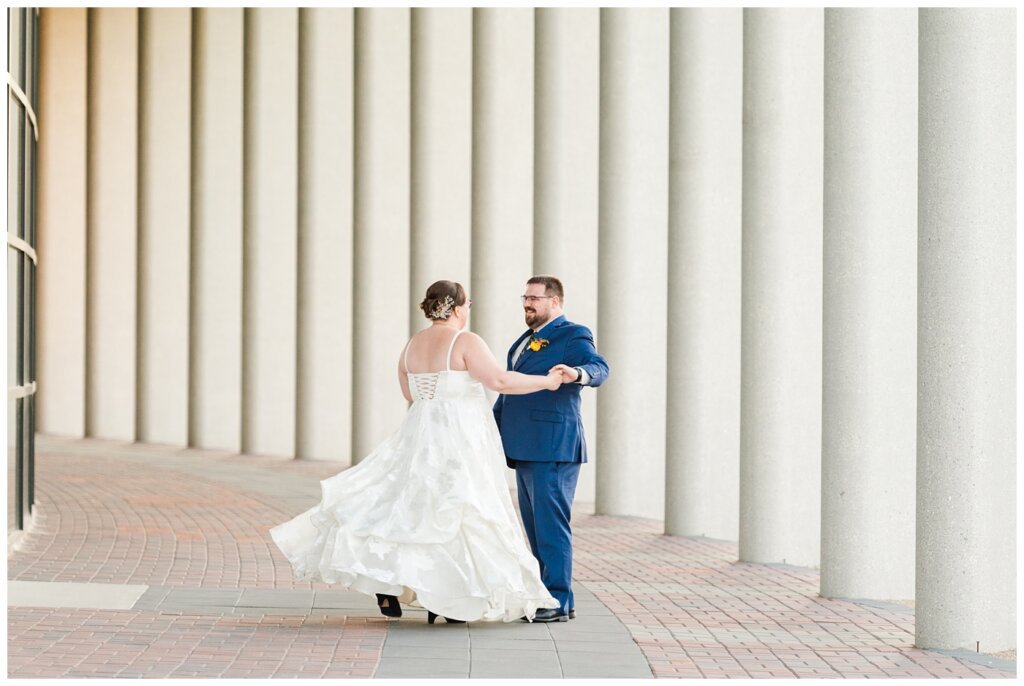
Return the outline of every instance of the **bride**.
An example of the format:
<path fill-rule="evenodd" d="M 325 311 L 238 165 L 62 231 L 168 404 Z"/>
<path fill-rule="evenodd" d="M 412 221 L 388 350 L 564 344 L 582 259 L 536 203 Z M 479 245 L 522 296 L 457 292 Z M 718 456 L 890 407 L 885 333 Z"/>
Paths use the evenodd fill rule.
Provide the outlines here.
<path fill-rule="evenodd" d="M 291 563 L 298 578 L 335 583 L 376 597 L 383 615 L 401 617 L 400 602 L 426 607 L 431 625 L 439 615 L 450 622 L 532 619 L 538 609 L 559 607 L 541 581 L 538 563 L 527 545 L 514 512 L 504 476 L 505 461 L 501 439 L 482 386 L 504 394 L 524 394 L 557 390 L 563 377 L 555 370 L 542 377 L 503 370 L 482 338 L 464 330 L 472 303 L 460 283 L 440 280 L 429 287 L 420 306 L 431 325 L 411 338 L 399 359 L 399 381 L 403 395 L 412 403 L 399 429 L 355 466 L 323 481 L 321 504 L 270 530 L 272 538 Z"/>

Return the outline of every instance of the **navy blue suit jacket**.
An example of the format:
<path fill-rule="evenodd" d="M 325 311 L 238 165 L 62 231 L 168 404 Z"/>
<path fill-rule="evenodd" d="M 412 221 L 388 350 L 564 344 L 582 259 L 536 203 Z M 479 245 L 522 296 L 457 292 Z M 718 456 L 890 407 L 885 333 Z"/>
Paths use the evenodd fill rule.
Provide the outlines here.
<path fill-rule="evenodd" d="M 501 434 L 506 458 L 511 461 L 560 462 L 587 462 L 587 454 L 580 409 L 581 383 L 564 384 L 556 391 L 541 391 L 525 395 L 500 395 L 493 408 L 495 419 Z M 605 381 L 609 372 L 608 364 L 596 350 L 592 332 L 585 326 L 573 323 L 560 316 L 550 322 L 535 334 L 536 338 L 548 340 L 548 344 L 537 352 L 526 347 L 513 368 L 512 358 L 521 343 L 534 332 L 528 330 L 517 339 L 508 351 L 507 368 L 525 374 L 547 375 L 549 369 L 559 363 L 584 369 L 590 377 L 587 385 L 597 387 Z"/>

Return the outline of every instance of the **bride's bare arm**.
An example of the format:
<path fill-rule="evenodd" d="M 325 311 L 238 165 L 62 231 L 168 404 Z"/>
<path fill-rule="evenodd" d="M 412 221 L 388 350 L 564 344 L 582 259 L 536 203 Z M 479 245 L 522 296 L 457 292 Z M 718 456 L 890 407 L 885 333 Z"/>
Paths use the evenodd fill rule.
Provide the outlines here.
<path fill-rule="evenodd" d="M 504 370 L 498 363 L 490 349 L 479 335 L 468 332 L 459 338 L 456 346 L 469 373 L 475 379 L 491 390 L 510 395 L 527 394 L 543 390 L 555 390 L 560 386 L 562 377 L 558 372 L 550 373 L 546 376 L 538 375 L 530 375 Z"/>
<path fill-rule="evenodd" d="M 412 398 L 408 383 L 408 378 L 406 374 L 407 371 L 404 367 L 404 348 L 403 353 L 399 358 L 398 367 L 399 384 L 403 395 L 408 402 L 412 402 Z"/>

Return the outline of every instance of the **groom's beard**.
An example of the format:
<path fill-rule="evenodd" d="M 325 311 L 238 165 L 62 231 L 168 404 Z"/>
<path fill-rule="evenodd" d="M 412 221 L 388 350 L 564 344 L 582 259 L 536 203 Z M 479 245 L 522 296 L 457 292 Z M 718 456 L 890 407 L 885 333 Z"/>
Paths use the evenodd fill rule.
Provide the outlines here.
<path fill-rule="evenodd" d="M 529 328 L 533 328 L 536 324 L 540 323 L 540 317 L 535 310 L 524 310 L 525 322 Z"/>

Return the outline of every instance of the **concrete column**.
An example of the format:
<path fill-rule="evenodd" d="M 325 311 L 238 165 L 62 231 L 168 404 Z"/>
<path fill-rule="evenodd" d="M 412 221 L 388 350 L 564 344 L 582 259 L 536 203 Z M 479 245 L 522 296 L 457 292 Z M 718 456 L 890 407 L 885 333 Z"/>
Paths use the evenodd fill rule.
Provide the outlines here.
<path fill-rule="evenodd" d="M 38 254 L 46 256 L 38 263 L 38 429 L 41 433 L 80 437 L 85 436 L 86 320 L 86 249 L 88 10 L 84 8 L 41 9 L 39 33 L 39 127 L 47 133 L 40 137 L 37 148 L 39 157 L 37 199 Z"/>
<path fill-rule="evenodd" d="M 828 597 L 910 599 L 914 597 L 917 232 L 917 60 L 917 9 L 830 9 L 825 11 L 825 167 L 824 222 L 821 595 Z"/>
<path fill-rule="evenodd" d="M 475 302 L 470 327 L 488 343 L 500 364 L 504 364 L 508 347 L 526 328 L 519 299 L 532 272 L 534 202 L 533 198 L 534 104 L 534 10 L 526 8 L 506 9 L 478 9 L 474 10 L 473 200 L 472 277 L 470 292 Z"/>
<path fill-rule="evenodd" d="M 598 450 L 596 507 L 598 513 L 660 518 L 664 516 L 665 416 L 666 387 L 662 371 L 666 365 L 668 208 L 670 17 L 668 9 L 601 9 L 600 185 L 599 288 L 599 339 L 612 371 L 598 398 Z"/>
<path fill-rule="evenodd" d="M 584 324 L 597 333 L 598 196 L 600 83 L 600 10 L 596 8 L 537 8 L 535 24 L 536 95 L 535 112 L 534 232 L 533 263 L 535 272 L 559 276 L 566 290 L 566 315 L 572 321 Z M 585 390 L 582 395 L 582 417 L 588 444 L 589 465 L 581 470 L 576 492 L 576 502 L 593 503 L 596 495 L 596 392 Z M 526 328 L 520 316 L 511 331 L 519 333 Z"/>
<path fill-rule="evenodd" d="M 399 426 L 407 407 L 398 387 L 397 362 L 409 333 L 409 306 L 410 48 L 410 13 L 408 9 L 355 9 L 356 76 L 355 117 L 354 273 L 353 384 L 353 462 L 359 461 Z"/>
<path fill-rule="evenodd" d="M 472 165 L 473 12 L 471 8 L 441 9 L 411 9 L 412 92 L 411 263 L 409 309 L 411 331 L 421 330 L 427 322 L 418 306 L 428 286 L 439 278 L 457 281 L 470 288 Z"/>
<path fill-rule="evenodd" d="M 242 323 L 243 110 L 244 58 L 244 9 L 193 9 L 192 144 L 191 328 L 190 411 L 190 445 L 208 449 L 241 451 Z"/>
<path fill-rule="evenodd" d="M 666 489 L 665 533 L 736 540 L 738 536 L 739 496 L 739 471 L 742 176 L 743 10 L 737 9 L 672 9 L 668 310 Z"/>
<path fill-rule="evenodd" d="M 246 68 L 243 313 L 243 452 L 293 456 L 295 448 L 297 291 L 297 253 L 298 11 L 293 9 L 246 9 Z"/>
<path fill-rule="evenodd" d="M 188 442 L 190 269 L 191 9 L 141 9 L 139 17 L 140 62 L 139 67 L 139 267 L 138 396 L 137 434 L 140 441 L 186 446 Z"/>
<path fill-rule="evenodd" d="M 921 647 L 995 652 L 1014 648 L 1016 619 L 1016 260 L 1016 14 L 1014 9 L 922 9 L 920 13 L 919 249 L 918 334 L 916 645 Z"/>
<path fill-rule="evenodd" d="M 111 8 L 89 10 L 88 141 L 87 393 L 86 428 L 89 436 L 128 441 L 136 440 L 137 229 L 138 9 Z"/>
<path fill-rule="evenodd" d="M 822 9 L 746 9 L 744 16 L 744 126 L 741 441 L 739 553 L 741 560 L 817 566 L 820 552 L 822 296 L 823 14 Z"/>
<path fill-rule="evenodd" d="M 352 242 L 354 46 L 352 8 L 300 9 L 299 73 L 300 83 L 299 169 L 298 320 L 298 390 L 296 420 L 297 457 L 347 462 L 351 459 L 352 306 L 353 261 Z"/>

